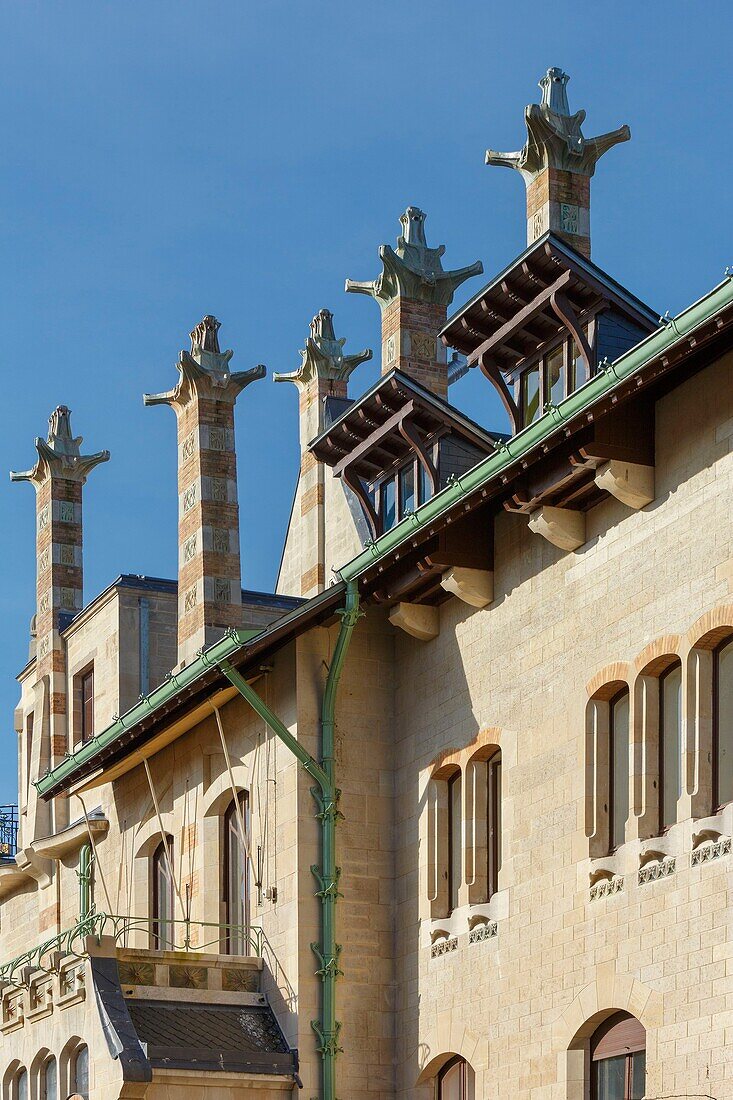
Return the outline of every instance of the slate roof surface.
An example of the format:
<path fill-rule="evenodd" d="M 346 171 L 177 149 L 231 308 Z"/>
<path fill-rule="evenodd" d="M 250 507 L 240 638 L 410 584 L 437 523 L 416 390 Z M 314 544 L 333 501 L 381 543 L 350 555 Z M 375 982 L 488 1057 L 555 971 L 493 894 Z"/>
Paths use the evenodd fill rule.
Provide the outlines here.
<path fill-rule="evenodd" d="M 297 1068 L 295 1054 L 290 1050 L 269 1005 L 262 1006 L 138 1000 L 129 999 L 126 1003 L 135 1030 L 152 1065 L 180 1068 L 215 1068 L 260 1073 L 294 1073 Z"/>

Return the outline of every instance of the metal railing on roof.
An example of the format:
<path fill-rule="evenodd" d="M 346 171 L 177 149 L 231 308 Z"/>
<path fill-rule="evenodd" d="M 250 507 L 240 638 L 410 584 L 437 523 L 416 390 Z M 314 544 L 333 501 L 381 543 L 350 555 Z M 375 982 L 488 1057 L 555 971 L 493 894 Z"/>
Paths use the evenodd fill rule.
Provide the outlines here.
<path fill-rule="evenodd" d="M 0 860 L 8 860 L 14 857 L 17 850 L 18 828 L 18 806 L 13 804 L 0 805 Z"/>
<path fill-rule="evenodd" d="M 207 953 L 262 958 L 264 936 L 261 928 L 186 920 L 164 920 L 148 917 L 126 916 L 97 912 L 79 921 L 70 928 L 0 966 L 0 987 L 4 984 L 27 986 L 31 974 L 40 971 L 56 973 L 61 960 L 69 956 L 84 958 L 89 954 L 87 940 L 90 936 L 99 941 L 102 936 L 113 938 L 118 947 L 140 950 Z"/>

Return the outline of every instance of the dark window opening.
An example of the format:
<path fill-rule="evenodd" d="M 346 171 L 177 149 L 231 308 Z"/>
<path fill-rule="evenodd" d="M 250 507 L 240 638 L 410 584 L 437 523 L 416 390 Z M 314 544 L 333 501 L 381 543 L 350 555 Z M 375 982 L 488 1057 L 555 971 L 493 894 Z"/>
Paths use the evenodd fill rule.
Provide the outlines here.
<path fill-rule="evenodd" d="M 162 841 L 155 850 L 152 861 L 152 892 L 153 898 L 152 941 L 155 948 L 161 950 L 173 949 L 175 945 L 174 936 L 174 885 L 172 871 L 174 857 L 173 838 L 168 836 L 167 845 Z"/>
<path fill-rule="evenodd" d="M 590 1042 L 591 1070 L 591 1100 L 643 1100 L 645 1093 L 645 1030 L 638 1020 L 623 1011 L 607 1019 L 595 1032 Z"/>
<path fill-rule="evenodd" d="M 498 878 L 501 868 L 502 850 L 502 832 L 501 783 L 502 769 L 501 752 L 497 752 L 487 763 L 487 856 L 488 860 L 487 875 L 488 893 L 489 899 L 498 889 Z"/>
<path fill-rule="evenodd" d="M 226 812 L 224 819 L 224 897 L 226 926 L 224 948 L 226 954 L 241 955 L 248 954 L 250 903 L 249 864 L 245 845 L 240 826 L 240 813 L 246 836 L 249 830 L 249 800 L 247 792 L 240 792 L 237 804 L 233 800 Z"/>
<path fill-rule="evenodd" d="M 713 757 L 712 761 L 713 813 L 733 800 L 733 639 L 728 638 L 715 651 L 713 669 Z"/>
<path fill-rule="evenodd" d="M 459 894 L 462 878 L 462 791 L 461 774 L 458 770 L 448 781 L 448 900 L 450 913 L 459 905 Z"/>
<path fill-rule="evenodd" d="M 677 821 L 677 803 L 682 791 L 682 771 L 681 766 L 682 754 L 681 731 L 681 663 L 676 661 L 660 678 L 659 691 L 659 785 L 660 833 L 664 831 Z"/>
<path fill-rule="evenodd" d="M 91 739 L 94 735 L 94 672 L 92 668 L 81 674 L 79 681 L 80 689 L 80 735 L 83 743 Z"/>
<path fill-rule="evenodd" d="M 625 827 L 629 812 L 629 689 L 625 689 L 610 703 L 609 740 L 609 849 L 612 853 L 625 842 Z"/>

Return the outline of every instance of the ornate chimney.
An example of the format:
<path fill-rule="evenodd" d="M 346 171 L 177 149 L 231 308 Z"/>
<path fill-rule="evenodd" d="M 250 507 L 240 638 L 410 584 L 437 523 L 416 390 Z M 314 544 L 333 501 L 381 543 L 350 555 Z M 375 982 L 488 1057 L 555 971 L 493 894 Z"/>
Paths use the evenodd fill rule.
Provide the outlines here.
<path fill-rule="evenodd" d="M 447 310 L 457 288 L 467 279 L 484 271 L 481 262 L 454 271 L 444 272 L 441 261 L 446 247 L 430 248 L 426 242 L 424 226 L 426 214 L 411 205 L 400 218 L 403 234 L 398 238 L 396 250 L 388 245 L 379 246 L 379 254 L 383 267 L 382 273 L 373 281 L 361 282 L 346 279 L 346 292 L 365 294 L 375 299 L 380 306 L 382 321 L 382 374 L 398 368 L 441 397 L 446 398 L 448 386 L 446 350 L 436 337 L 447 317 Z"/>
<path fill-rule="evenodd" d="M 346 399 L 348 379 L 355 368 L 373 356 L 369 348 L 353 355 L 344 355 L 345 338 L 336 339 L 333 326 L 333 313 L 323 308 L 310 322 L 310 335 L 300 353 L 302 363 L 297 371 L 273 374 L 274 382 L 294 382 L 299 392 L 301 460 L 300 476 L 293 518 L 298 533 L 289 530 L 288 541 L 295 535 L 300 557 L 300 595 L 313 596 L 325 588 L 326 482 L 323 463 L 317 461 L 307 446 L 325 427 L 326 397 Z"/>
<path fill-rule="evenodd" d="M 541 105 L 531 104 L 525 108 L 527 140 L 521 152 L 501 153 L 491 149 L 486 152 L 486 163 L 511 168 L 520 172 L 525 182 L 527 194 L 527 240 L 529 245 L 550 230 L 584 255 L 590 258 L 590 181 L 599 158 L 614 145 L 631 139 L 630 128 L 625 125 L 609 133 L 586 139 L 580 130 L 587 114 L 583 110 L 570 114 L 566 89 L 570 76 L 553 66 L 539 82 L 542 93 Z"/>
<path fill-rule="evenodd" d="M 42 714 L 36 714 L 34 724 L 35 742 L 31 747 L 31 775 L 35 778 L 60 762 L 72 747 L 69 743 L 66 656 L 59 632 L 83 606 L 83 562 L 82 489 L 90 470 L 110 457 L 107 450 L 89 455 L 81 455 L 82 438 L 72 436 L 69 408 L 60 405 L 50 414 L 47 440 L 36 438 L 37 461 L 31 470 L 10 473 L 11 481 L 30 481 L 36 492 L 36 566 L 37 570 L 35 630 L 36 684 L 42 684 Z M 49 826 L 49 821 L 32 823 L 32 836 L 43 835 L 36 830 Z M 29 794 L 29 811 L 32 800 L 32 790 Z M 38 813 L 48 813 L 39 806 Z"/>
<path fill-rule="evenodd" d="M 244 372 L 230 372 L 231 350 L 220 352 L 218 337 L 220 323 L 209 314 L 191 331 L 191 352 L 181 351 L 177 368 L 181 376 L 173 391 L 143 397 L 145 405 L 168 404 L 176 413 L 178 434 L 179 554 L 178 579 L 178 658 L 181 663 L 189 663 L 199 649 L 220 638 L 229 627 L 241 627 L 241 570 L 239 548 L 238 500 L 234 427 L 234 404 L 239 393 L 254 380 L 264 377 L 266 370 L 261 365 Z"/>

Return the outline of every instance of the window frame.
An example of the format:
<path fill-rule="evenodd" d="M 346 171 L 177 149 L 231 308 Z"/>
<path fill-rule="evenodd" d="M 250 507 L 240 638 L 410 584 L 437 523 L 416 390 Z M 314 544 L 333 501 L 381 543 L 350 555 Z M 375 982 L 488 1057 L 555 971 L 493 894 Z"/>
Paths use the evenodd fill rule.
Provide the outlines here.
<path fill-rule="evenodd" d="M 152 918 L 151 923 L 151 940 L 154 950 L 172 950 L 175 942 L 174 914 L 175 910 L 175 887 L 173 877 L 174 849 L 173 837 L 167 835 L 165 843 L 162 838 L 151 855 Z M 168 883 L 167 899 L 170 911 L 168 915 L 161 916 L 161 898 L 159 869 L 164 870 Z"/>
<path fill-rule="evenodd" d="M 624 1100 L 637 1100 L 632 1095 L 634 1055 L 641 1053 L 646 1057 L 646 1032 L 639 1020 L 628 1012 L 621 1011 L 615 1013 L 599 1024 L 590 1039 L 588 1050 L 590 1062 L 590 1100 L 598 1100 L 598 1086 L 596 1066 L 605 1061 L 619 1057 L 624 1057 Z M 625 1027 L 637 1036 L 631 1038 L 631 1045 L 626 1041 L 616 1049 L 612 1047 L 603 1057 L 596 1057 L 596 1049 L 616 1028 L 620 1031 Z M 638 1034 L 639 1030 L 643 1036 L 643 1041 Z"/>
<path fill-rule="evenodd" d="M 562 364 L 561 368 L 563 383 L 561 400 L 568 396 L 591 378 L 594 372 L 595 350 L 595 314 L 579 322 L 581 330 L 584 332 L 590 348 L 592 361 L 586 365 L 586 377 L 581 381 L 577 379 L 575 366 L 578 360 L 584 358 L 581 349 L 577 349 L 578 355 L 573 358 L 574 337 L 567 331 L 559 338 L 545 346 L 541 354 L 535 357 L 523 367 L 519 375 L 516 396 L 520 414 L 522 429 L 540 418 L 547 403 L 551 400 L 550 393 L 547 362 L 558 350 L 562 348 Z M 532 421 L 527 419 L 527 406 L 525 398 L 526 380 L 529 374 L 538 370 L 539 409 Z M 573 388 L 569 388 L 571 368 L 573 366 Z"/>
<path fill-rule="evenodd" d="M 728 635 L 719 642 L 713 650 L 712 671 L 712 734 L 711 757 L 711 772 L 712 814 L 720 813 L 732 800 L 722 802 L 720 787 L 720 656 L 729 646 L 733 648 L 733 635 Z"/>
<path fill-rule="evenodd" d="M 91 1066 L 89 1054 L 89 1048 L 86 1043 L 82 1043 L 73 1050 L 69 1062 L 69 1084 L 72 1094 L 77 1094 L 82 1096 L 85 1100 L 89 1100 L 90 1091 L 90 1070 Z M 78 1067 L 79 1059 L 85 1055 L 86 1057 L 86 1093 L 79 1088 L 78 1071 Z"/>
<path fill-rule="evenodd" d="M 619 843 L 615 843 L 615 829 L 616 823 L 615 804 L 616 782 L 614 762 L 615 758 L 615 743 L 616 733 L 614 715 L 616 707 L 623 697 L 627 697 L 629 708 L 629 718 L 627 724 L 627 755 L 626 772 L 627 794 L 627 813 L 624 823 L 624 834 L 630 811 L 628 788 L 630 777 L 629 773 L 628 750 L 630 746 L 631 728 L 631 693 L 629 685 L 625 684 L 608 700 L 608 854 L 612 855 L 625 843 L 625 839 Z"/>
<path fill-rule="evenodd" d="M 487 871 L 487 901 L 499 890 L 499 875 L 502 864 L 502 788 L 503 774 L 501 749 L 497 749 L 486 761 L 487 805 L 486 809 Z"/>
<path fill-rule="evenodd" d="M 462 813 L 463 799 L 463 771 L 457 767 L 446 779 L 447 795 L 447 837 L 448 841 L 447 856 L 447 911 L 449 915 L 459 908 L 460 902 L 460 890 L 463 880 L 462 868 L 463 850 L 463 817 Z M 456 786 L 458 790 L 458 821 L 455 820 L 454 801 Z M 457 870 L 459 874 L 454 893 L 454 877 Z M 455 851 L 455 845 L 456 835 L 458 840 L 458 852 Z"/>
<path fill-rule="evenodd" d="M 674 820 L 666 824 L 664 819 L 665 787 L 667 779 L 665 764 L 665 682 L 671 673 L 678 672 L 680 677 L 678 719 L 676 738 L 677 768 L 677 796 L 675 804 L 679 801 L 680 789 L 682 782 L 681 730 L 682 726 L 682 661 L 676 657 L 661 673 L 658 678 L 658 689 L 659 695 L 658 706 L 658 829 L 661 836 L 677 823 L 677 817 L 676 810 Z"/>
<path fill-rule="evenodd" d="M 92 662 L 79 671 L 76 675 L 77 692 L 79 723 L 79 742 L 83 745 L 94 738 L 94 663 Z M 91 693 L 88 699 L 85 699 L 85 688 L 87 684 L 91 684 Z"/>
<path fill-rule="evenodd" d="M 436 487 L 435 492 L 430 491 L 429 480 L 425 472 L 425 467 L 416 455 L 407 460 L 392 466 L 373 480 L 367 490 L 371 487 L 374 508 L 379 521 L 381 535 L 398 524 L 405 516 L 402 486 L 402 476 L 404 471 L 411 467 L 413 471 L 413 493 L 414 505 L 412 511 L 433 497 L 440 487 Z M 395 520 L 391 527 L 386 527 L 384 522 L 383 491 L 388 484 L 394 484 L 395 502 Z M 436 465 L 436 447 L 441 437 L 440 435 L 428 440 L 425 448 L 431 461 Z"/>
<path fill-rule="evenodd" d="M 244 865 L 244 895 L 243 904 L 245 921 L 243 927 L 244 951 L 235 950 L 235 936 L 232 930 L 236 923 L 232 921 L 231 902 L 232 898 L 230 836 L 230 832 L 237 821 L 236 804 L 239 803 L 246 829 L 249 823 L 250 806 L 249 791 L 243 790 L 237 793 L 237 803 L 233 798 L 229 803 L 223 816 L 222 898 L 225 912 L 224 953 L 241 956 L 246 955 L 249 948 L 249 936 L 251 913 L 251 894 L 250 867 L 245 845 L 241 849 L 241 855 Z M 238 830 L 235 826 L 233 830 L 241 845 L 241 840 L 238 836 Z"/>
<path fill-rule="evenodd" d="M 40 1067 L 38 1086 L 38 1094 L 39 1100 L 58 1100 L 59 1094 L 58 1064 L 57 1060 L 53 1054 L 49 1054 L 44 1060 Z M 48 1071 L 52 1064 L 55 1070 L 55 1077 L 54 1088 L 50 1095 L 48 1087 Z"/>
<path fill-rule="evenodd" d="M 449 1073 L 453 1071 L 456 1066 L 460 1066 L 461 1070 L 459 1082 L 461 1095 L 460 1100 L 468 1100 L 468 1081 L 467 1070 L 468 1064 L 464 1058 L 459 1055 L 456 1055 L 448 1060 L 441 1068 L 438 1073 L 436 1079 L 436 1100 L 443 1100 L 443 1083 Z"/>

